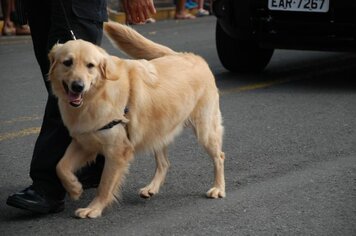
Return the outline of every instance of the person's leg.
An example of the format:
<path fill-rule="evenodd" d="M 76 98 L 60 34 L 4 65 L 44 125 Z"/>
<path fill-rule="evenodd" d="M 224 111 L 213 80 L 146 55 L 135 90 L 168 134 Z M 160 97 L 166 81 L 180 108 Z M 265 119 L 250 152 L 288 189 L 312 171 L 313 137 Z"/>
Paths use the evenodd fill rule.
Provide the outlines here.
<path fill-rule="evenodd" d="M 16 35 L 30 35 L 30 29 L 27 23 L 28 22 L 23 22 L 21 21 L 21 17 L 23 13 L 21 7 L 22 6 L 26 4 L 26 2 L 22 0 L 11 0 L 11 4 L 10 11 L 11 11 L 10 18 L 14 24 L 15 30 Z"/>
<path fill-rule="evenodd" d="M 48 52 L 55 43 L 64 43 L 73 38 L 70 32 L 70 28 L 74 33 L 76 38 L 86 40 L 100 46 L 103 35 L 103 23 L 79 18 L 72 12 L 71 0 L 63 1 L 65 10 L 69 22 L 69 26 L 65 18 L 62 7 L 59 1 L 54 1 L 52 7 L 51 22 L 52 22 L 48 40 Z M 78 171 L 77 174 L 79 180 L 83 185 L 84 189 L 98 186 L 105 161 L 103 156 L 99 155 L 96 159 L 96 163 L 92 163 Z M 59 161 L 64 154 L 65 148 L 61 154 L 59 159 L 56 159 L 55 166 Z M 58 108 L 56 103 L 56 107 L 57 116 L 59 116 Z M 64 146 L 68 146 L 69 142 Z M 61 124 L 64 128 L 62 121 Z"/>
<path fill-rule="evenodd" d="M 56 212 L 60 211 L 64 209 L 64 200 L 65 193 L 60 183 L 57 179 L 54 168 L 61 154 L 56 154 L 60 148 L 65 149 L 65 145 L 69 142 L 68 138 L 63 138 L 67 136 L 64 131 L 60 129 L 57 114 L 55 107 L 56 101 L 50 94 L 50 85 L 46 78 L 49 66 L 47 55 L 47 45 L 50 28 L 50 22 L 51 6 L 50 1 L 43 0 L 41 1 L 31 1 L 28 5 L 28 18 L 31 29 L 32 39 L 35 56 L 40 67 L 44 83 L 49 94 L 40 134 L 36 142 L 30 168 L 30 175 L 33 181 L 33 185 L 26 189 L 10 196 L 7 201 L 8 205 L 41 213 Z M 48 141 L 51 137 L 55 137 L 58 136 L 57 141 Z M 56 195 L 51 189 L 58 190 Z M 51 128 L 52 126 L 57 128 Z"/>
<path fill-rule="evenodd" d="M 176 14 L 183 14 L 185 11 L 185 6 L 186 0 L 178 0 L 176 6 Z"/>
<path fill-rule="evenodd" d="M 185 6 L 186 0 L 178 0 L 176 6 L 175 19 L 193 19 L 196 17 L 192 15 L 191 14 L 186 12 L 185 10 Z"/>
<path fill-rule="evenodd" d="M 57 99 L 53 96 L 47 76 L 49 68 L 48 53 L 55 43 L 63 43 L 72 39 L 62 7 L 58 1 L 53 1 L 51 6 L 51 13 L 49 21 L 52 23 L 48 29 L 46 43 L 38 46 L 34 45 L 37 52 L 45 84 L 49 94 L 42 126 L 41 131 L 35 146 L 33 157 L 31 164 L 30 175 L 33 180 L 35 189 L 45 189 L 46 194 L 52 197 L 63 199 L 65 192 L 57 176 L 55 169 L 57 164 L 62 157 L 71 140 L 68 132 L 61 119 L 60 113 L 58 108 Z M 70 1 L 63 1 L 66 13 L 70 26 L 75 33 L 77 38 L 89 41 L 99 45 L 102 38 L 102 23 L 96 23 L 79 19 L 72 13 Z M 94 165 L 91 172 L 98 172 L 99 178 L 103 165 L 103 157 L 98 160 L 97 166 Z M 42 37 L 38 43 L 41 43 Z M 42 45 L 48 45 L 45 47 Z"/>
<path fill-rule="evenodd" d="M 14 0 L 1 0 L 1 6 L 3 15 L 4 23 L 3 21 L 2 35 L 14 35 L 16 31 L 16 30 L 12 21 L 11 20 L 11 8 Z"/>
<path fill-rule="evenodd" d="M 35 145 L 30 170 L 30 176 L 33 181 L 33 186 L 35 190 L 44 192 L 45 195 L 51 198 L 63 199 L 66 193 L 56 175 L 55 169 L 56 165 L 64 153 L 71 140 L 68 133 L 61 120 L 56 98 L 52 95 L 49 81 L 47 80 L 47 76 L 49 69 L 49 61 L 47 56 L 50 47 L 49 42 L 52 25 L 52 15 L 53 11 L 50 1 L 32 1 L 29 5 L 29 24 L 30 24 L 34 50 L 36 57 L 41 69 L 43 79 L 48 93 L 48 97 L 40 133 Z M 37 4 L 45 5 L 46 10 L 42 10 Z"/>
<path fill-rule="evenodd" d="M 56 98 L 52 95 L 50 85 L 47 76 L 49 69 L 48 52 L 56 42 L 63 43 L 71 39 L 67 24 L 63 14 L 63 10 L 58 1 L 52 1 L 44 0 L 42 1 L 32 1 L 29 5 L 29 21 L 33 42 L 34 49 L 36 58 L 40 66 L 46 88 L 48 92 L 48 98 L 45 110 L 41 131 L 35 145 L 30 171 L 30 175 L 33 181 L 32 187 L 9 197 L 8 204 L 13 206 L 43 213 L 56 212 L 64 208 L 63 200 L 65 195 L 65 191 L 56 174 L 55 168 L 60 159 L 61 159 L 71 140 L 70 136 L 61 119 Z M 102 36 L 102 24 L 87 21 L 76 18 L 71 12 L 71 1 L 63 1 L 65 6 L 70 23 L 77 37 L 95 43 L 100 44 Z M 97 159 L 97 164 L 87 168 L 90 175 L 94 175 L 95 181 L 99 182 L 104 162 L 103 156 Z M 29 200 L 34 198 L 39 199 L 35 194 L 40 194 L 43 200 L 36 201 L 29 207 Z M 89 182 L 91 177 L 85 177 L 81 179 Z M 94 185 L 89 187 L 93 187 L 96 183 L 88 183 Z M 43 204 L 44 201 L 48 203 Z"/>
<path fill-rule="evenodd" d="M 209 11 L 205 10 L 204 7 L 204 0 L 198 0 L 198 9 L 196 15 L 198 17 L 208 16 L 209 15 Z"/>

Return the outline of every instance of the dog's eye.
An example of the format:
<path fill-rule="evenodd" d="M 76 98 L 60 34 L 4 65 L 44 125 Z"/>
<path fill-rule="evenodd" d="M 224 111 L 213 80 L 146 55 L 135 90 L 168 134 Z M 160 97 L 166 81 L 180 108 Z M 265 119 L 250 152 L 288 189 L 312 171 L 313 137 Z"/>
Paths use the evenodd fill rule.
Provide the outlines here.
<path fill-rule="evenodd" d="M 94 67 L 94 64 L 92 63 L 88 63 L 87 65 L 87 69 L 88 67 L 89 69 Z"/>
<path fill-rule="evenodd" d="M 69 67 L 73 64 L 73 60 L 72 59 L 68 59 L 64 61 L 63 60 L 63 64 L 68 67 Z"/>

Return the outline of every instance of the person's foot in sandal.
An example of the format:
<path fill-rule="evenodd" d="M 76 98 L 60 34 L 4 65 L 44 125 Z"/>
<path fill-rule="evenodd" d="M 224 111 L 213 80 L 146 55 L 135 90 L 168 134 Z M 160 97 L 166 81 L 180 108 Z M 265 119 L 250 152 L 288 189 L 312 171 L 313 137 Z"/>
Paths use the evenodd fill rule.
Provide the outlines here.
<path fill-rule="evenodd" d="M 5 22 L 4 20 L 2 31 L 2 35 L 7 36 L 11 36 L 16 34 L 16 29 L 13 22 L 9 21 Z"/>
<path fill-rule="evenodd" d="M 208 11 L 204 9 L 198 9 L 197 13 L 196 14 L 197 17 L 209 16 L 210 15 L 209 11 Z"/>
<path fill-rule="evenodd" d="M 27 25 L 18 25 L 20 26 L 16 26 L 16 35 L 29 35 L 31 34 L 30 27 Z"/>
<path fill-rule="evenodd" d="M 153 18 L 149 18 L 144 22 L 136 23 L 130 22 L 126 22 L 130 25 L 142 25 L 148 23 L 154 23 L 157 21 Z"/>
<path fill-rule="evenodd" d="M 195 16 L 188 13 L 179 13 L 181 14 L 176 14 L 175 17 L 175 19 L 179 19 L 183 20 L 188 19 L 193 19 L 197 18 Z"/>

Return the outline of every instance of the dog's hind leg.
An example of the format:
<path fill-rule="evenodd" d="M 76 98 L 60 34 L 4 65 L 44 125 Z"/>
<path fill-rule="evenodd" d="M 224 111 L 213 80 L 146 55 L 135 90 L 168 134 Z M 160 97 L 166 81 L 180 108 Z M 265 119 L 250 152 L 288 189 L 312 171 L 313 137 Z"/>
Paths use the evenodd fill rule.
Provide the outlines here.
<path fill-rule="evenodd" d="M 151 182 L 145 187 L 140 189 L 139 193 L 142 198 L 149 198 L 159 192 L 160 187 L 164 182 L 168 169 L 170 165 L 167 155 L 167 148 L 165 147 L 158 151 L 155 151 L 156 169 L 155 174 Z"/>
<path fill-rule="evenodd" d="M 225 197 L 225 188 L 224 165 L 225 155 L 222 151 L 222 144 L 223 128 L 221 119 L 221 114 L 219 108 L 218 101 L 217 104 L 214 108 L 212 112 L 206 111 L 200 111 L 196 112 L 195 116 L 192 122 L 195 129 L 196 135 L 199 141 L 203 146 L 213 160 L 214 164 L 214 182 L 213 186 L 207 193 L 207 197 L 212 198 L 221 198 Z M 210 104 L 214 104 L 213 102 Z"/>
<path fill-rule="evenodd" d="M 90 161 L 94 160 L 96 156 L 96 153 L 89 153 L 84 150 L 75 140 L 72 140 L 65 153 L 63 157 L 57 165 L 56 168 L 57 175 L 61 181 L 63 186 L 69 194 L 72 199 L 77 200 L 81 195 L 83 191 L 81 183 L 78 180 L 74 173 Z"/>
<path fill-rule="evenodd" d="M 127 139 L 122 142 L 118 143 L 114 147 L 108 148 L 108 150 L 103 153 L 105 157 L 105 163 L 99 186 L 97 190 L 96 196 L 89 205 L 85 208 L 80 208 L 76 210 L 75 215 L 80 218 L 96 218 L 101 216 L 103 210 L 115 200 L 119 195 L 119 190 L 124 180 L 124 177 L 128 169 L 130 161 L 133 159 L 133 148 Z"/>

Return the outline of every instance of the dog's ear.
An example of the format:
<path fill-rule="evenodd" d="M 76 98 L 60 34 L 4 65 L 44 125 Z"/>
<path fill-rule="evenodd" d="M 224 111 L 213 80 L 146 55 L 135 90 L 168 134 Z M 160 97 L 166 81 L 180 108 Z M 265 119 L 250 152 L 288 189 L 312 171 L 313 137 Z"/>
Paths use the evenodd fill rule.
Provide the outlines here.
<path fill-rule="evenodd" d="M 55 55 L 59 48 L 60 48 L 64 45 L 62 44 L 58 43 L 54 45 L 50 51 L 48 55 L 48 57 L 51 65 L 52 64 L 53 64 L 55 60 Z"/>
<path fill-rule="evenodd" d="M 55 59 L 55 55 L 59 48 L 60 48 L 64 45 L 58 43 L 54 45 L 50 51 L 48 55 L 49 60 L 50 62 L 50 66 L 49 75 L 51 75 L 54 67 L 57 62 L 56 57 Z"/>
<path fill-rule="evenodd" d="M 112 80 L 118 80 L 119 78 L 118 65 L 119 59 L 112 56 L 107 56 L 103 58 L 100 64 L 100 68 L 102 76 L 103 79 Z"/>

